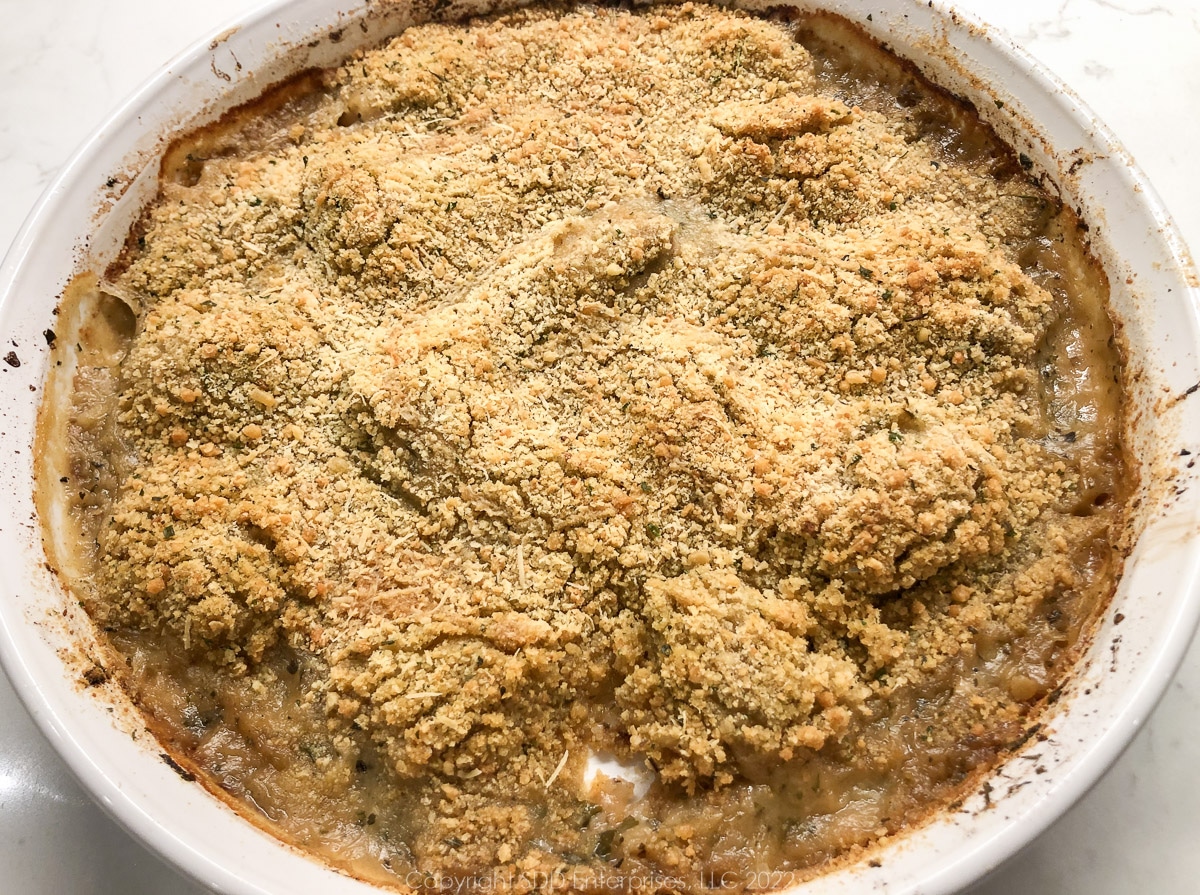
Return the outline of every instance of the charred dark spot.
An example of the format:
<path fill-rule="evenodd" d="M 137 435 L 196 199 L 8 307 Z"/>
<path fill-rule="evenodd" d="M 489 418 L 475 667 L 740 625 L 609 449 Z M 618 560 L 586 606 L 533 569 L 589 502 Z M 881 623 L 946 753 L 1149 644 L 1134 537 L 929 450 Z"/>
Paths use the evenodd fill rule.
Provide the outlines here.
<path fill-rule="evenodd" d="M 1011 751 L 1017 751 L 1038 733 L 1041 731 L 1041 724 L 1035 724 L 1028 729 L 1019 737 L 1006 747 Z"/>
<path fill-rule="evenodd" d="M 46 339 L 47 345 L 52 347 L 55 343 L 57 337 L 55 332 L 51 329 L 46 329 L 43 333 L 44 338 Z"/>
<path fill-rule="evenodd" d="M 196 776 L 182 767 L 168 754 L 164 752 L 159 755 L 164 762 L 186 782 L 195 782 Z"/>
<path fill-rule="evenodd" d="M 15 351 L 9 351 L 4 358 L 5 362 L 12 367 L 16 368 L 21 366 L 21 362 Z"/>
<path fill-rule="evenodd" d="M 103 667 L 98 664 L 94 664 L 83 673 L 83 678 L 85 682 L 89 687 L 93 687 L 101 685 L 105 683 L 109 680 L 109 674 Z"/>

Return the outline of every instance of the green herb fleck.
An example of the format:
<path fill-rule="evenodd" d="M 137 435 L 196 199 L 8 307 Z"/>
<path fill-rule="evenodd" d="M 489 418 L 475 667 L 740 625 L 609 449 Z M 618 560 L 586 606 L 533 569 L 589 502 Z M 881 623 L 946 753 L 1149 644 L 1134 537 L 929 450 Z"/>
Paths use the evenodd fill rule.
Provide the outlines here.
<path fill-rule="evenodd" d="M 594 850 L 594 854 L 599 857 L 606 858 L 611 855 L 615 837 L 617 834 L 617 829 L 609 829 L 602 832 L 599 837 L 596 846 Z"/>
<path fill-rule="evenodd" d="M 587 828 L 590 824 L 594 817 L 600 813 L 601 809 L 599 805 L 589 803 L 584 805 L 579 818 L 578 828 L 582 830 Z"/>

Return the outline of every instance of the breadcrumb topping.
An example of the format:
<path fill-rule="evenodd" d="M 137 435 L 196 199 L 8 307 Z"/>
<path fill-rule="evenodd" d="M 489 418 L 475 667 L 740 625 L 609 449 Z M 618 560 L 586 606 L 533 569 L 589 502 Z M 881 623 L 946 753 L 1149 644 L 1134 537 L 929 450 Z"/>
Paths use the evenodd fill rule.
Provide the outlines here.
<path fill-rule="evenodd" d="M 1006 692 L 944 682 L 989 632 L 999 640 L 1045 626 L 1046 607 L 1067 592 L 1107 587 L 1100 560 L 1111 517 L 1078 510 L 1085 474 L 1059 443 L 1043 383 L 1048 336 L 1067 311 L 1021 253 L 1045 232 L 1047 197 L 996 154 L 970 153 L 917 133 L 903 110 L 832 94 L 788 24 L 688 3 L 640 10 L 535 8 L 460 25 L 421 25 L 327 73 L 321 95 L 257 142 L 232 133 L 167 177 L 112 288 L 142 305 L 137 334 L 122 368 L 118 423 L 129 471 L 103 526 L 93 613 L 102 624 L 175 636 L 193 661 L 248 675 L 284 645 L 322 668 L 306 697 L 335 732 L 369 737 L 396 780 L 454 780 L 473 799 L 487 781 L 580 794 L 588 748 L 622 749 L 686 792 L 721 790 L 757 768 L 846 749 L 879 758 L 866 732 L 901 694 L 966 686 L 963 707 L 947 714 L 935 737 L 950 742 L 1017 720 L 1052 683 L 1044 665 Z M 476 810 L 504 813 L 491 840 L 459 813 L 458 858 L 431 844 L 445 867 L 506 863 L 533 849 L 524 809 L 484 797 Z"/>

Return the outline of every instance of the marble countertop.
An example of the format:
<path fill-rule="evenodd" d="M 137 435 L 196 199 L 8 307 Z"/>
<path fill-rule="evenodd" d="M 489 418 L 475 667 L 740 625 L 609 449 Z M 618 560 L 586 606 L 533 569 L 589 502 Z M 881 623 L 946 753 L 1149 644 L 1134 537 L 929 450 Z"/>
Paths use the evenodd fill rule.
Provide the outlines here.
<path fill-rule="evenodd" d="M 8 247 L 44 187 L 76 147 L 118 103 L 170 57 L 257 3 L 250 0 L 212 0 L 181 4 L 139 0 L 52 0 L 40 3 L 0 0 L 0 185 L 8 198 L 0 204 L 0 250 Z M 1007 30 L 1033 55 L 1074 88 L 1127 146 L 1171 209 L 1190 246 L 1200 251 L 1200 180 L 1190 159 L 1200 142 L 1200 4 L 1193 0 L 958 0 L 953 5 Z M 1200 864 L 1200 641 L 1196 642 L 1155 715 L 1103 781 L 1053 828 L 974 890 L 979 895 L 1126 895 L 1131 892 L 1177 895 L 1197 892 Z M 203 895 L 204 890 L 176 873 L 136 843 L 93 804 L 30 721 L 6 679 L 0 674 L 0 871 L 0 890 L 31 895 L 120 892 L 129 895 Z"/>

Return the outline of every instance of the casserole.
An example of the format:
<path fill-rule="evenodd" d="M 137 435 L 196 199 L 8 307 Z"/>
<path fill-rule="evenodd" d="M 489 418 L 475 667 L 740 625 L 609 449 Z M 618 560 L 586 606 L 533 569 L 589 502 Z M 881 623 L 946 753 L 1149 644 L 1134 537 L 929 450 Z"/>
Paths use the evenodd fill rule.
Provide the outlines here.
<path fill-rule="evenodd" d="M 930 44 L 922 45 L 919 40 L 914 40 L 913 46 L 914 54 L 918 56 L 922 53 L 928 54 L 927 62 L 931 64 L 936 64 L 937 53 L 945 51 L 946 47 L 938 47 L 935 42 Z M 1055 162 L 1053 155 L 1043 151 L 1039 151 L 1039 147 L 1031 143 L 1021 145 L 1026 145 L 1026 150 L 1030 155 L 1039 160 L 1044 164 L 1050 165 Z M 1170 440 L 1163 436 L 1162 431 L 1156 428 L 1159 424 L 1159 421 L 1155 421 L 1151 432 L 1146 433 L 1146 438 L 1155 438 L 1159 442 L 1164 442 Z M 1139 300 L 1145 298 L 1128 295 L 1121 299 L 1131 308 L 1136 311 L 1140 307 L 1135 299 Z M 1080 175 L 1080 183 L 1076 186 L 1086 193 L 1087 181 L 1087 175 L 1085 173 Z M 1016 101 L 1005 99 L 1006 107 L 1012 110 L 1019 110 L 1020 108 Z M 1186 394 L 1187 386 L 1182 383 L 1175 383 L 1179 386 L 1175 390 L 1177 394 Z M 1172 409 L 1184 408 L 1185 412 L 1187 403 L 1185 398 L 1173 405 Z M 1131 342 L 1136 343 L 1137 338 L 1146 336 L 1145 332 L 1139 335 L 1131 330 Z M 210 67 L 217 71 L 220 71 L 228 74 L 214 59 L 213 63 Z M 951 84 L 956 89 L 963 89 L 964 84 L 969 88 L 969 78 L 957 85 Z M 877 20 L 884 20 L 886 16 L 881 12 L 877 12 L 874 17 Z M 1184 331 L 1182 325 L 1172 327 L 1172 330 L 1177 333 Z M 1151 407 L 1148 404 L 1144 409 L 1146 418 L 1150 416 Z M 953 83 L 954 78 L 952 72 L 945 72 L 946 77 Z M 1090 169 L 1090 166 L 1081 163 L 1080 167 L 1085 172 Z M 1014 99 L 1019 101 L 1020 93 L 1018 89 L 1014 95 Z M 1132 614 L 1122 612 L 1126 615 L 1125 622 L 1132 618 Z M 1127 316 L 1127 322 L 1138 317 L 1135 315 Z M 96 249 L 102 253 L 104 250 L 103 245 Z M 118 233 L 122 231 L 118 225 L 114 224 Z M 1145 375 L 1149 376 L 1153 376 L 1153 371 L 1151 370 Z M 1044 110 L 1049 116 L 1053 109 Z M 1123 628 L 1122 633 L 1128 632 L 1129 628 Z M 986 54 L 979 56 L 979 58 L 986 59 Z M 242 58 L 242 53 L 240 50 L 237 55 Z M 1153 480 L 1153 476 L 1147 476 L 1147 478 Z M 1152 426 L 1148 423 L 1143 428 Z M 109 231 L 109 236 L 112 237 L 112 231 Z M 1065 135 L 1059 134 L 1059 138 Z M 1110 269 L 1110 275 L 1112 275 L 1112 269 Z M 1169 285 L 1163 288 L 1171 288 Z M 1180 580 L 1186 580 L 1182 576 Z M 100 241 L 103 242 L 103 235 Z M 959 72 L 960 77 L 963 72 Z M 1124 185 L 1129 186 L 1128 182 Z M 1094 220 L 1097 218 L 1088 218 Z M 1184 421 L 1186 423 L 1186 415 Z M 1068 164 L 1067 168 L 1071 167 Z M 1173 388 L 1175 386 L 1168 386 Z M 1134 272 L 1137 272 L 1135 268 Z"/>

